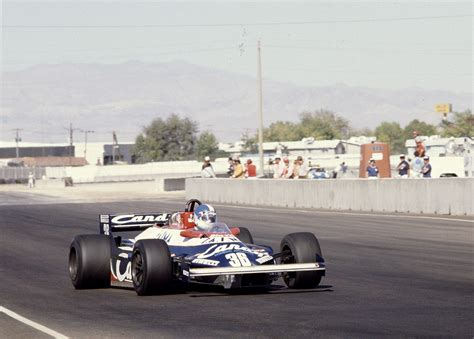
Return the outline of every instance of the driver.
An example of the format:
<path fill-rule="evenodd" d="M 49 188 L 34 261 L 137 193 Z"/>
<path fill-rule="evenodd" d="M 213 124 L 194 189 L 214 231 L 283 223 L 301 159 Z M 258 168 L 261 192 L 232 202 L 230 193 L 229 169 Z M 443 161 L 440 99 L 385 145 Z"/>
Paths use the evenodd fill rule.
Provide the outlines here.
<path fill-rule="evenodd" d="M 205 204 L 204 204 L 197 206 L 194 210 L 194 222 L 196 225 L 196 229 L 200 231 L 206 231 L 210 229 L 212 223 L 216 222 L 216 212 L 213 206 Z"/>

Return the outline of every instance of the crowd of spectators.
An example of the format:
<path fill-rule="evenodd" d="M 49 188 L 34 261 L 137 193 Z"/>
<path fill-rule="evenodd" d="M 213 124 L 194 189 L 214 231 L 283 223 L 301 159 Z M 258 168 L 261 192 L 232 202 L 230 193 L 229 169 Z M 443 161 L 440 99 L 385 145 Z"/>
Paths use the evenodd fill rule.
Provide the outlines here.
<path fill-rule="evenodd" d="M 283 162 L 281 158 L 277 156 L 273 161 L 273 179 L 297 179 L 306 178 L 309 170 L 307 163 L 304 161 L 302 156 L 298 156 L 295 160 L 291 161 L 288 157 L 283 157 Z"/>
<path fill-rule="evenodd" d="M 286 156 L 283 157 L 277 156 L 272 160 L 270 160 L 271 171 L 273 179 L 298 179 L 309 178 L 313 179 L 326 178 L 337 178 L 338 174 L 342 177 L 347 173 L 348 166 L 343 162 L 333 170 L 331 174 L 327 173 L 323 169 L 318 166 L 312 168 L 310 163 L 305 162 L 302 156 L 298 156 L 292 161 Z M 397 178 L 430 178 L 432 169 L 429 156 L 425 155 L 425 150 L 422 139 L 415 130 L 413 134 L 416 145 L 416 149 L 413 159 L 408 159 L 404 154 L 400 154 L 400 160 L 396 168 Z M 242 179 L 253 179 L 257 178 L 257 170 L 251 159 L 247 159 L 243 165 L 238 157 L 229 157 L 227 174 L 229 178 Z M 365 171 L 367 179 L 378 179 L 381 175 L 375 159 L 371 158 Z M 215 178 L 216 175 L 210 162 L 210 158 L 206 155 L 202 168 L 201 176 L 205 178 Z"/>

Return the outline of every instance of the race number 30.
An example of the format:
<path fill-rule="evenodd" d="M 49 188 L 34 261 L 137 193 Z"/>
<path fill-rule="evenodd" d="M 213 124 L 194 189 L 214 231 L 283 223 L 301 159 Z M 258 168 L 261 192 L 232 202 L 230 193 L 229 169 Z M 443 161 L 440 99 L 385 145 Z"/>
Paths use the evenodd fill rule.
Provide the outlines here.
<path fill-rule="evenodd" d="M 225 258 L 229 260 L 229 264 L 234 267 L 251 266 L 251 263 L 245 253 L 229 253 L 225 255 Z"/>

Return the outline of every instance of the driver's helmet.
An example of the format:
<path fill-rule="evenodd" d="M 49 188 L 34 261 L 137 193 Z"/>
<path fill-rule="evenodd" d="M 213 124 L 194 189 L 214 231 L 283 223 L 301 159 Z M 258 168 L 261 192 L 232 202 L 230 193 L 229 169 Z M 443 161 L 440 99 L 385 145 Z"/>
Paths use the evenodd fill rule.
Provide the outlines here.
<path fill-rule="evenodd" d="M 217 222 L 216 221 L 216 213 L 214 207 L 210 205 L 204 204 L 197 206 L 194 210 L 194 223 L 196 224 L 196 228 L 200 230 L 206 230 L 210 227 L 211 223 Z"/>

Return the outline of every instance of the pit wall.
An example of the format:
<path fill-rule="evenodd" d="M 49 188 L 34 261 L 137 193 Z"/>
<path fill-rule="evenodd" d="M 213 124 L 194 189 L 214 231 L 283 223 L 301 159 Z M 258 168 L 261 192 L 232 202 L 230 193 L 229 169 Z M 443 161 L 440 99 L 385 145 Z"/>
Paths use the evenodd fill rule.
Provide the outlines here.
<path fill-rule="evenodd" d="M 207 202 L 249 205 L 290 207 L 295 208 L 308 208 L 338 210 L 415 213 L 454 215 L 474 215 L 473 198 L 474 178 L 395 179 L 380 179 L 376 180 L 360 179 L 320 180 L 280 180 L 274 179 L 262 180 L 210 179 L 195 178 L 197 179 L 186 179 L 186 199 L 195 198 Z"/>

